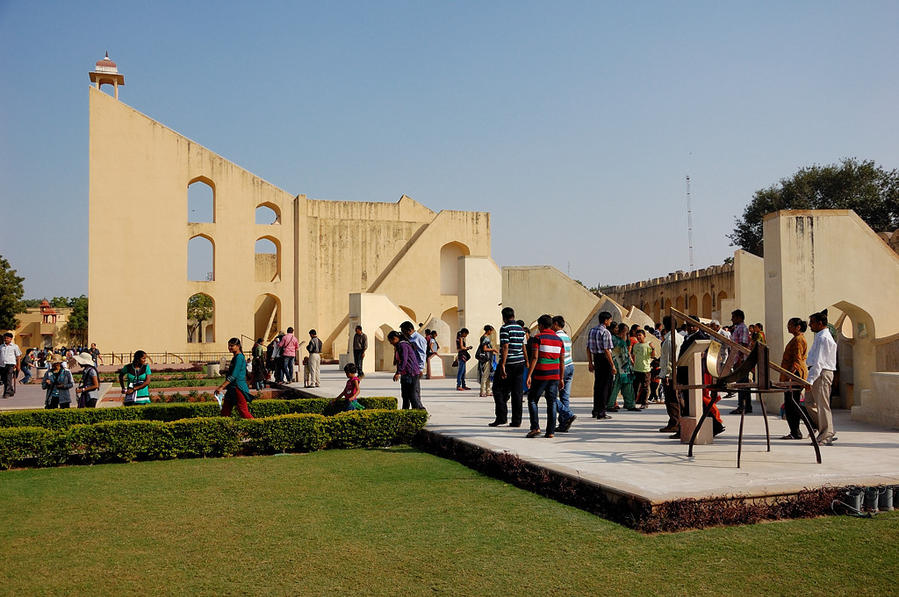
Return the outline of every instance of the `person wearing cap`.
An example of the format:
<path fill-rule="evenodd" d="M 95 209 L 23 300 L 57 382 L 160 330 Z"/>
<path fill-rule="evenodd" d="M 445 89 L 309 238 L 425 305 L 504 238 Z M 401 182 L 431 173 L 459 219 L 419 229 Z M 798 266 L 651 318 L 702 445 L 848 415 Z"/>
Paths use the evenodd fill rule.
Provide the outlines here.
<path fill-rule="evenodd" d="M 53 355 L 50 360 L 50 367 L 44 375 L 42 383 L 42 388 L 46 390 L 45 403 L 45 409 L 66 408 L 70 408 L 71 398 L 69 390 L 74 386 L 74 381 L 71 373 L 68 369 L 62 368 L 63 360 L 61 356 L 57 355 Z"/>
<path fill-rule="evenodd" d="M 98 396 L 99 384 L 99 377 L 95 362 L 92 354 L 88 352 L 83 352 L 71 358 L 75 363 L 81 366 L 82 377 L 79 386 L 75 388 L 78 408 L 92 408 L 96 406 Z"/>

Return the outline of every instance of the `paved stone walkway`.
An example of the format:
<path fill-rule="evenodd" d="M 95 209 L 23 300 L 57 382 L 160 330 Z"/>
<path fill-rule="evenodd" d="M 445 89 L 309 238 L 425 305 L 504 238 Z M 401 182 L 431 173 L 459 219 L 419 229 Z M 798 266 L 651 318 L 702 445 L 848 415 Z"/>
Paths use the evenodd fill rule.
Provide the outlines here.
<path fill-rule="evenodd" d="M 736 468 L 738 416 L 723 415 L 727 431 L 711 445 L 696 446 L 693 459 L 687 456 L 687 446 L 656 431 L 668 421 L 663 405 L 653 405 L 641 412 L 621 411 L 612 415 L 614 419 L 600 422 L 589 417 L 593 398 L 572 398 L 572 407 L 578 418 L 568 433 L 557 433 L 554 439 L 525 439 L 528 428 L 526 404 L 522 428 L 488 427 L 493 418 L 493 398 L 479 398 L 477 391 L 456 392 L 453 379 L 422 380 L 422 400 L 430 415 L 427 428 L 493 450 L 512 452 L 523 459 L 569 474 L 579 476 L 623 494 L 636 495 L 655 503 L 689 497 L 738 496 L 768 496 L 794 493 L 804 489 L 827 486 L 899 484 L 899 431 L 883 429 L 852 421 L 847 410 L 836 410 L 835 421 L 838 439 L 832 447 L 821 447 L 823 464 L 815 463 L 813 447 L 805 441 L 787 441 L 776 439 L 788 432 L 787 423 L 775 414 L 769 417 L 773 451 L 766 453 L 763 421 L 756 404 L 755 413 L 746 417 L 741 469 Z M 373 373 L 362 381 L 362 396 L 399 396 L 399 385 L 386 373 Z M 345 385 L 345 375 L 334 366 L 322 367 L 322 387 L 306 391 L 323 396 L 336 396 Z M 722 400 L 721 411 L 725 414 L 736 407 L 736 398 Z M 541 400 L 541 426 L 545 425 L 545 406 Z"/>

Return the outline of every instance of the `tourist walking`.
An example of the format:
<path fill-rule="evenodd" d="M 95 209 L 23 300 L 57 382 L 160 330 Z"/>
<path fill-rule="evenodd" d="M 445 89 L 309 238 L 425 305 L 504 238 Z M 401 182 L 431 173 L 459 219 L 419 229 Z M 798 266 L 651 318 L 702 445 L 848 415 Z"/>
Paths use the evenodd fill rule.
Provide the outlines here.
<path fill-rule="evenodd" d="M 573 413 L 570 408 L 570 393 L 575 369 L 572 352 L 572 341 L 569 335 L 564 331 L 565 321 L 562 315 L 552 316 L 552 329 L 563 343 L 564 351 L 564 370 L 562 379 L 563 383 L 560 388 L 558 401 L 556 407 L 558 423 L 556 431 L 561 432 L 567 432 L 577 417 Z"/>
<path fill-rule="evenodd" d="M 96 364 L 91 353 L 87 352 L 83 352 L 73 357 L 73 359 L 81 368 L 81 379 L 79 385 L 75 389 L 77 396 L 77 404 L 78 408 L 94 408 L 97 404 L 99 385 L 99 376 Z"/>
<path fill-rule="evenodd" d="M 224 391 L 221 407 L 221 416 L 230 417 L 234 406 L 236 406 L 240 416 L 246 419 L 254 419 L 248 408 L 248 403 L 253 399 L 247 384 L 247 366 L 246 359 L 242 352 L 241 341 L 235 337 L 228 340 L 227 349 L 233 355 L 226 373 L 226 379 L 215 391 L 218 396 Z"/>
<path fill-rule="evenodd" d="M 367 335 L 363 333 L 363 329 L 361 325 L 357 325 L 355 328 L 355 332 L 353 338 L 353 357 L 358 377 L 364 377 L 363 367 L 364 359 L 368 346 L 368 340 Z"/>
<path fill-rule="evenodd" d="M 479 384 L 480 390 L 479 397 L 487 397 L 494 368 L 494 356 L 498 353 L 497 349 L 493 347 L 491 338 L 494 331 L 494 327 L 488 324 L 483 327 L 484 332 L 479 339 L 478 347 L 475 353 L 475 359 L 477 363 Z"/>
<path fill-rule="evenodd" d="M 71 401 L 70 389 L 74 386 L 74 381 L 70 371 L 62 367 L 62 357 L 58 355 L 53 355 L 50 360 L 49 364 L 50 368 L 45 372 L 42 383 L 42 388 L 46 390 L 45 401 L 45 409 L 69 408 Z"/>
<path fill-rule="evenodd" d="M 404 321 L 400 326 L 400 330 L 406 340 L 408 340 L 414 347 L 418 360 L 420 371 L 424 371 L 425 367 L 427 351 L 427 340 L 419 333 L 415 329 L 414 324 L 410 321 Z"/>
<path fill-rule="evenodd" d="M 785 347 L 781 364 L 782 368 L 805 380 L 808 376 L 808 369 L 806 363 L 808 355 L 808 348 L 804 336 L 807 326 L 806 322 L 797 317 L 793 317 L 787 323 L 787 332 L 793 336 Z M 806 409 L 800 401 L 802 388 L 785 392 L 784 399 L 784 412 L 789 428 L 789 433 L 780 438 L 786 440 L 802 440 L 803 436 L 800 427 L 801 413 Z M 782 373 L 779 380 L 783 382 L 789 381 L 788 377 Z"/>
<path fill-rule="evenodd" d="M 23 377 L 20 383 L 23 384 L 29 384 L 32 380 L 31 368 L 35 365 L 34 358 L 35 350 L 32 348 L 28 348 L 25 352 L 20 362 L 20 367 L 23 374 Z"/>
<path fill-rule="evenodd" d="M 565 350 L 563 342 L 552 329 L 552 316 L 543 313 L 537 321 L 539 332 L 535 337 L 529 357 L 528 382 L 528 405 L 530 428 L 526 438 L 536 438 L 540 433 L 538 401 L 541 397 L 545 398 L 547 414 L 546 438 L 553 438 L 556 426 L 556 406 L 560 389 L 564 384 Z"/>
<path fill-rule="evenodd" d="M 95 366 L 98 366 L 100 362 L 102 362 L 102 358 L 101 353 L 96 344 L 97 343 L 91 343 L 90 348 L 87 352 L 91 355 Z"/>
<path fill-rule="evenodd" d="M 402 409 L 424 409 L 420 399 L 420 378 L 421 370 L 416 347 L 409 341 L 408 336 L 392 331 L 388 335 L 388 340 L 395 348 L 394 362 L 396 369 L 393 381 L 400 381 L 402 401 Z"/>
<path fill-rule="evenodd" d="M 262 390 L 265 386 L 265 382 L 268 377 L 268 373 L 266 363 L 266 351 L 262 337 L 256 339 L 252 349 L 252 374 L 254 386 L 256 390 Z"/>
<path fill-rule="evenodd" d="M 124 406 L 132 406 L 150 403 L 149 387 L 151 371 L 148 362 L 147 354 L 142 350 L 134 352 L 132 362 L 124 366 L 118 373 L 118 379 L 122 392 Z"/>
<path fill-rule="evenodd" d="M 457 366 L 456 387 L 457 391 L 470 390 L 467 386 L 465 380 L 465 376 L 467 368 L 467 363 L 471 357 L 469 350 L 473 347 L 467 345 L 467 337 L 470 331 L 466 328 L 462 328 L 457 334 L 456 341 L 456 345 L 457 355 L 456 360 Z"/>
<path fill-rule="evenodd" d="M 811 385 L 811 401 L 815 405 L 818 430 L 817 440 L 819 444 L 830 445 L 836 439 L 830 403 L 830 396 L 834 372 L 837 367 L 837 346 L 828 328 L 827 309 L 809 316 L 809 328 L 816 334 L 807 358 L 808 376 L 807 382 Z"/>
<path fill-rule="evenodd" d="M 293 382 L 294 366 L 296 360 L 296 356 L 299 346 L 298 340 L 294 335 L 294 327 L 287 327 L 287 333 L 281 339 L 278 345 L 281 350 L 280 355 L 282 359 L 282 370 L 285 383 L 289 384 Z"/>
<path fill-rule="evenodd" d="M 660 366 L 659 372 L 666 410 L 669 418 L 667 424 L 658 432 L 678 432 L 681 413 L 681 398 L 674 389 L 673 369 L 676 365 L 671 360 L 673 342 L 675 355 L 679 355 L 684 339 L 674 328 L 672 317 L 666 314 L 663 318 L 663 338 L 661 347 Z"/>
<path fill-rule="evenodd" d="M 308 354 L 309 378 L 308 387 L 320 387 L 320 382 L 321 355 L 323 346 L 321 340 L 317 337 L 317 333 L 315 329 L 311 329 L 309 332 L 310 339 L 306 347 Z"/>
<path fill-rule="evenodd" d="M 612 318 L 610 312 L 602 311 L 598 318 L 599 324 L 589 331 L 587 342 L 587 350 L 588 370 L 594 373 L 593 404 L 592 416 L 597 419 L 612 419 L 605 411 L 610 398 L 613 379 L 616 371 L 612 356 L 612 351 L 614 347 L 611 334 L 607 328 Z"/>
<path fill-rule="evenodd" d="M 732 312 L 731 316 L 731 320 L 733 324 L 733 329 L 731 333 L 731 339 L 740 345 L 749 348 L 751 341 L 750 332 L 745 323 L 745 315 L 742 310 L 738 309 Z M 738 407 L 730 413 L 735 414 L 752 413 L 751 392 L 747 389 L 740 389 L 738 392 Z M 745 355 L 741 351 L 737 351 L 734 359 L 733 368 L 735 369 L 743 362 Z M 739 383 L 744 383 L 748 382 L 748 374 L 737 381 Z"/>
<path fill-rule="evenodd" d="M 504 322 L 499 331 L 500 355 L 500 360 L 497 371 L 494 375 L 493 391 L 495 406 L 495 420 L 488 425 L 494 427 L 508 423 L 508 403 L 511 398 L 511 407 L 512 411 L 510 427 L 520 427 L 522 418 L 523 396 L 521 379 L 528 367 L 528 360 L 525 350 L 525 340 L 526 336 L 524 328 L 516 322 L 514 308 L 506 307 L 500 311 Z"/>
<path fill-rule="evenodd" d="M 3 385 L 2 398 L 11 398 L 15 395 L 16 389 L 16 381 L 21 363 L 22 353 L 20 349 L 13 341 L 13 335 L 10 331 L 3 334 L 3 341 L 0 345 L 0 381 Z"/>

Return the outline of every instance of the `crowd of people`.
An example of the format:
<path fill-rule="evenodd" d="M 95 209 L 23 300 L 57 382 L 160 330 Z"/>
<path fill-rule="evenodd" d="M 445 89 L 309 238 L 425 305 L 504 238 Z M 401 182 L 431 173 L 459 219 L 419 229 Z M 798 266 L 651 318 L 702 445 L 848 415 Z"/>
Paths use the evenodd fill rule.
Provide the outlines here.
<path fill-rule="evenodd" d="M 668 315 L 655 326 L 641 327 L 613 321 L 611 313 L 601 312 L 597 324 L 589 330 L 586 344 L 588 369 L 593 375 L 593 400 L 591 417 L 599 421 L 609 420 L 620 409 L 639 412 L 653 403 L 664 403 L 668 417 L 667 424 L 658 430 L 675 439 L 681 439 L 681 418 L 691 414 L 685 390 L 675 390 L 675 380 L 678 387 L 688 385 L 688 368 L 671 362 L 672 347 L 679 360 L 696 341 L 710 339 L 695 317 L 678 327 Z M 542 398 L 546 407 L 545 437 L 554 437 L 556 432 L 567 432 L 576 418 L 570 407 L 569 398 L 574 369 L 571 353 L 571 340 L 564 330 L 564 316 L 545 314 L 538 319 L 536 332 L 533 336 L 521 320 L 516 320 L 513 307 L 502 309 L 503 324 L 499 332 L 499 346 L 493 347 L 491 337 L 494 328 L 486 325 L 475 355 L 478 365 L 481 396 L 485 396 L 492 374 L 492 393 L 495 404 L 495 418 L 488 426 L 521 427 L 524 395 L 527 399 L 530 429 L 526 437 L 536 437 L 542 433 L 537 405 Z M 830 445 L 835 439 L 829 396 L 836 363 L 836 343 L 828 326 L 826 310 L 811 315 L 809 326 L 816 335 L 812 350 L 808 352 L 803 335 L 807 324 L 797 317 L 786 323 L 792 339 L 785 349 L 782 367 L 805 382 L 804 390 L 797 384 L 784 394 L 784 413 L 790 428 L 784 440 L 804 439 L 798 425 L 804 415 L 816 430 L 818 444 Z M 732 312 L 730 327 L 712 319 L 707 328 L 751 351 L 759 343 L 766 343 L 763 324 L 745 325 L 745 314 L 739 309 Z M 703 391 L 703 403 L 712 418 L 713 435 L 724 433 L 725 427 L 716 403 L 723 397 L 708 386 Z M 724 346 L 721 352 L 722 369 L 737 369 L 745 358 L 745 352 Z M 462 329 L 457 339 L 457 364 L 461 372 L 471 348 L 467 343 L 468 330 Z M 738 390 L 738 406 L 731 414 L 752 413 L 751 391 L 744 387 Z M 465 390 L 464 374 L 459 373 L 456 383 L 457 390 Z M 703 370 L 703 385 L 712 386 L 712 374 Z M 659 351 L 648 341 L 653 335 L 662 342 Z M 747 384 L 750 373 L 737 382 Z M 782 375 L 781 382 L 791 381 L 788 375 Z"/>
<path fill-rule="evenodd" d="M 534 335 L 515 315 L 513 307 L 504 307 L 496 347 L 493 326 L 485 325 L 475 348 L 469 342 L 470 331 L 464 327 L 457 333 L 455 346 L 456 390 L 467 391 L 467 364 L 473 357 L 477 365 L 479 397 L 493 396 L 495 418 L 488 426 L 521 427 L 526 394 L 530 428 L 527 437 L 537 437 L 541 432 L 538 404 L 543 398 L 546 409 L 545 438 L 568 430 L 577 418 L 570 408 L 570 393 L 574 372 L 571 341 L 563 316 L 545 314 L 539 317 Z M 639 412 L 654 403 L 664 403 L 669 420 L 659 431 L 681 439 L 681 418 L 690 414 L 685 391 L 673 387 L 688 385 L 688 369 L 671 362 L 672 349 L 679 359 L 694 342 L 711 338 L 695 317 L 678 327 L 668 315 L 654 326 L 641 327 L 613 321 L 610 313 L 602 312 L 586 337 L 587 368 L 593 375 L 592 418 L 602 422 L 621 409 Z M 804 389 L 796 385 L 784 394 L 783 413 L 790 429 L 784 440 L 803 440 L 800 424 L 804 417 L 817 431 L 817 442 L 829 446 L 836 438 L 829 398 L 836 364 L 836 345 L 826 310 L 811 315 L 808 322 L 794 316 L 785 325 L 792 338 L 784 349 L 781 367 L 805 383 Z M 17 374 L 23 373 L 22 384 L 32 383 L 31 368 L 47 369 L 40 384 L 46 391 L 45 408 L 69 408 L 73 390 L 79 408 L 96 405 L 101 357 L 97 346 L 21 351 L 7 332 L 0 347 L 0 374 L 4 399 L 14 395 Z M 231 338 L 227 345 L 232 357 L 223 382 L 215 391 L 225 416 L 235 407 L 244 418 L 252 418 L 247 405 L 253 399 L 248 384 L 259 390 L 269 381 L 292 383 L 300 343 L 290 326 L 285 333 L 280 331 L 267 345 L 258 337 L 251 350 L 252 366 L 248 367 L 239 338 Z M 422 409 L 420 378 L 431 374 L 429 361 L 438 354 L 437 332 L 427 329 L 422 336 L 410 320 L 386 336 L 394 351 L 394 381 L 400 383 L 403 408 Z M 117 375 L 125 406 L 148 404 L 151 369 L 145 351 L 138 350 Z M 352 344 L 354 362 L 343 367 L 348 382 L 336 399 L 348 410 L 364 408 L 358 401 L 368 340 L 360 325 L 355 327 Z M 759 343 L 767 343 L 762 323 L 747 325 L 743 311 L 732 311 L 730 327 L 712 319 L 707 328 L 751 351 Z M 322 342 L 313 328 L 305 347 L 307 354 L 303 361 L 305 387 L 320 387 Z M 714 436 L 726 431 L 717 404 L 721 396 L 709 387 L 703 389 L 703 402 L 712 417 Z M 736 370 L 745 358 L 744 351 L 721 348 L 726 370 Z M 738 391 L 738 407 L 730 414 L 752 414 L 751 391 L 743 386 Z M 803 334 L 809 327 L 816 335 L 810 351 Z M 81 380 L 76 386 L 71 367 L 80 366 Z M 703 370 L 703 384 L 711 386 L 712 374 Z M 653 336 L 662 342 L 658 351 L 648 339 Z M 782 373 L 781 382 L 791 381 L 789 376 Z M 749 382 L 748 372 L 738 383 Z"/>

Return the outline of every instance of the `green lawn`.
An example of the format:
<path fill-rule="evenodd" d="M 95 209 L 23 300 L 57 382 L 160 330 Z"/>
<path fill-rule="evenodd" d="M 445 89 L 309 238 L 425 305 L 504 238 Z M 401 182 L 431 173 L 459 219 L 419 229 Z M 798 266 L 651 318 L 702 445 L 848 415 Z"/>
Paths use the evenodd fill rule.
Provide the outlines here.
<path fill-rule="evenodd" d="M 899 516 L 891 512 L 869 519 L 833 517 L 647 536 L 481 475 L 458 464 L 404 447 L 379 450 L 327 451 L 303 455 L 171 461 L 1 472 L 0 480 L 0 595 L 76 594 L 146 594 L 399 595 L 448 594 L 493 595 L 529 594 L 719 595 L 725 594 L 864 595 L 894 594 L 899 573 Z"/>

